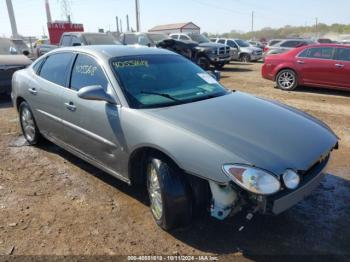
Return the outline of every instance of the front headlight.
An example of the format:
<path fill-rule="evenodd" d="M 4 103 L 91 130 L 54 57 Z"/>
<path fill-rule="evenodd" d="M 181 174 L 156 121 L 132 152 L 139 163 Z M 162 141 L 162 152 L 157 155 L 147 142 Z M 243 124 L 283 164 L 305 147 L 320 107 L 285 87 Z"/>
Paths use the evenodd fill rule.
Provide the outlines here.
<path fill-rule="evenodd" d="M 253 193 L 261 195 L 269 195 L 278 192 L 280 189 L 281 185 L 278 179 L 273 175 L 263 170 L 247 166 L 241 165 L 224 165 L 223 169 L 226 175 L 231 178 L 234 182 L 243 188 Z"/>

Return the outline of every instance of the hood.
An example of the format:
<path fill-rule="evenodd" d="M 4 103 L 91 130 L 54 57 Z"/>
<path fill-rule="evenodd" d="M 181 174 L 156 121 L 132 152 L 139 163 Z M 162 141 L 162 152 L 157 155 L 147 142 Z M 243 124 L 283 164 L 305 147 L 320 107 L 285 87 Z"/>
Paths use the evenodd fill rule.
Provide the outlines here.
<path fill-rule="evenodd" d="M 257 47 L 251 46 L 247 47 L 241 47 L 241 49 L 243 49 L 251 51 L 251 52 L 256 51 L 262 51 L 262 49 Z"/>
<path fill-rule="evenodd" d="M 23 55 L 0 55 L 0 66 L 26 66 L 31 64 L 32 62 L 29 58 Z"/>
<path fill-rule="evenodd" d="M 299 111 L 280 104 L 261 99 L 240 92 L 236 92 L 225 96 L 193 103 L 158 109 L 148 111 L 154 116 L 186 130 L 223 148 L 232 154 L 232 163 L 236 163 L 236 159 L 244 159 L 247 163 L 280 175 L 288 168 L 302 171 L 306 171 L 322 157 L 329 153 L 337 144 L 338 138 L 326 125 L 310 116 Z"/>
<path fill-rule="evenodd" d="M 218 43 L 210 42 L 206 42 L 208 43 L 200 43 L 199 45 L 200 47 L 215 48 L 226 47 L 226 45 Z"/>

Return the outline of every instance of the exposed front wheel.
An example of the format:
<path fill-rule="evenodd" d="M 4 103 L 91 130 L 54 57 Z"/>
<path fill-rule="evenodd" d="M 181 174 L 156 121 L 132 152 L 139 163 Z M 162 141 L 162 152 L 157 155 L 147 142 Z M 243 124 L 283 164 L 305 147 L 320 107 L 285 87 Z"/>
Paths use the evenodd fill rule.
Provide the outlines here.
<path fill-rule="evenodd" d="M 150 209 L 155 220 L 158 225 L 165 230 L 169 230 L 181 226 L 186 226 L 191 222 L 192 212 L 192 207 L 189 187 L 185 179 L 177 168 L 160 157 L 152 157 L 148 159 L 147 170 L 147 186 L 150 202 Z"/>
<path fill-rule="evenodd" d="M 38 143 L 41 137 L 39 130 L 37 126 L 32 112 L 27 102 L 23 102 L 20 104 L 19 111 L 20 123 L 22 131 L 23 134 L 25 138 L 30 145 L 34 145 Z"/>
<path fill-rule="evenodd" d="M 297 77 L 296 73 L 293 70 L 288 69 L 282 70 L 278 73 L 278 74 L 276 78 L 277 87 L 283 90 L 289 91 L 293 90 L 298 86 Z"/>

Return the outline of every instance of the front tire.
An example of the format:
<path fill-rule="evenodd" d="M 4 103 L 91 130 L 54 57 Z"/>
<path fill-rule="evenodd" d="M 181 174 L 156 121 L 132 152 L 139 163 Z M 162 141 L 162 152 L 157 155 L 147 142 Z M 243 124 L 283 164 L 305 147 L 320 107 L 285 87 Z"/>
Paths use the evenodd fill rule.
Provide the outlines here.
<path fill-rule="evenodd" d="M 20 123 L 23 135 L 28 143 L 31 145 L 36 145 L 41 139 L 41 135 L 35 121 L 34 116 L 30 107 L 28 103 L 24 101 L 24 102 L 21 103 L 19 107 L 19 111 Z"/>
<path fill-rule="evenodd" d="M 150 206 L 153 217 L 159 227 L 167 231 L 174 228 L 190 224 L 192 216 L 192 203 L 190 195 L 189 185 L 181 173 L 179 169 L 161 157 L 152 157 L 148 159 L 147 170 L 147 186 L 150 202 Z"/>
<path fill-rule="evenodd" d="M 240 61 L 244 63 L 249 63 L 251 60 L 251 58 L 249 54 L 242 54 L 240 58 Z"/>
<path fill-rule="evenodd" d="M 292 70 L 288 69 L 283 69 L 285 70 L 282 70 L 277 74 L 276 81 L 277 86 L 282 90 L 289 91 L 295 90 L 298 85 L 297 77 L 296 73 Z"/>
<path fill-rule="evenodd" d="M 201 68 L 205 70 L 209 70 L 210 68 L 210 62 L 206 57 L 202 56 L 200 58 L 199 56 L 196 60 L 196 64 L 200 66 Z"/>

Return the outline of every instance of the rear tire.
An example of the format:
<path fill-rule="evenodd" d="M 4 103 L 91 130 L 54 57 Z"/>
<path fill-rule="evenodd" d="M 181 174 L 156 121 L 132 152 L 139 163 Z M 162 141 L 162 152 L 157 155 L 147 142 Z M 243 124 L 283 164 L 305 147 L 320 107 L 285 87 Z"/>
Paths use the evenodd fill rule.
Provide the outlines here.
<path fill-rule="evenodd" d="M 23 135 L 27 142 L 31 145 L 35 145 L 39 143 L 42 138 L 39 130 L 37 126 L 31 109 L 28 103 L 24 101 L 24 102 L 21 103 L 19 107 L 19 111 L 20 123 Z"/>
<path fill-rule="evenodd" d="M 296 74 L 293 70 L 289 69 L 284 69 L 279 72 L 276 77 L 276 83 L 279 89 L 280 88 L 281 90 L 290 91 L 295 90 L 298 85 L 297 75 Z"/>
<path fill-rule="evenodd" d="M 154 219 L 158 226 L 167 231 L 174 228 L 190 224 L 192 216 L 192 204 L 189 185 L 188 184 L 180 170 L 162 157 L 154 156 L 156 157 L 150 157 L 147 162 L 147 186 L 150 202 L 151 211 Z"/>

